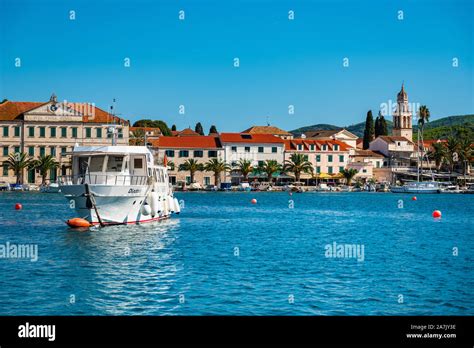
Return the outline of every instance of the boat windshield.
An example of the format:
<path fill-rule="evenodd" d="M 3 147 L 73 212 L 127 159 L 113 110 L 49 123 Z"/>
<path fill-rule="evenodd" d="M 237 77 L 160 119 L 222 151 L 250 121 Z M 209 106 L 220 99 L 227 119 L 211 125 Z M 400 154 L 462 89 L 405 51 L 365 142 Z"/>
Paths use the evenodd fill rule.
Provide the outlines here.
<path fill-rule="evenodd" d="M 108 156 L 107 166 L 106 171 L 109 172 L 121 172 L 124 158 L 123 156 Z"/>
<path fill-rule="evenodd" d="M 91 156 L 89 167 L 89 172 L 101 172 L 102 170 L 105 156 L 101 155 L 99 156 Z"/>

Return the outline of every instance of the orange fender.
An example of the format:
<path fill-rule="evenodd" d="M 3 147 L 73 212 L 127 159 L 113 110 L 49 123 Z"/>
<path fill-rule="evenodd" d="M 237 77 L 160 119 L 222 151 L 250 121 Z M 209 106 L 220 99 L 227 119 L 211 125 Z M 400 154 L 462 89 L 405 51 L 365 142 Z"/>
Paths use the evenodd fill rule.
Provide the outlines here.
<path fill-rule="evenodd" d="M 88 221 L 84 219 L 80 218 L 74 218 L 66 221 L 67 225 L 71 227 L 89 227 L 93 225 Z"/>

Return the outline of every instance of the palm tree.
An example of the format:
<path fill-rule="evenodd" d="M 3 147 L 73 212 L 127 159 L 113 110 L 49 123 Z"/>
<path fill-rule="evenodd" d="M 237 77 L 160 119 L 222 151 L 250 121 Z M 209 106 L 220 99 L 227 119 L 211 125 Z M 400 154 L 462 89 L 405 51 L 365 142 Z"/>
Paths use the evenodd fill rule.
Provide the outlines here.
<path fill-rule="evenodd" d="M 253 168 L 250 160 L 242 159 L 240 159 L 237 164 L 237 167 L 243 177 L 243 182 L 247 182 L 248 180 L 248 176 L 253 170 Z"/>
<path fill-rule="evenodd" d="M 167 163 L 167 167 L 169 167 L 171 171 L 174 171 L 175 169 L 175 163 L 172 161 L 168 161 Z"/>
<path fill-rule="evenodd" d="M 464 176 L 467 172 L 468 166 L 473 155 L 474 151 L 470 140 L 468 137 L 464 137 L 460 139 L 459 144 L 459 158 L 462 160 L 463 164 L 463 170 Z"/>
<path fill-rule="evenodd" d="M 130 145 L 141 146 L 145 145 L 145 131 L 142 129 L 135 129 L 131 134 L 131 136 L 129 140 L 130 144 Z"/>
<path fill-rule="evenodd" d="M 301 173 L 310 173 L 313 171 L 313 167 L 311 163 L 307 160 L 305 155 L 301 154 L 296 154 L 296 153 L 291 155 L 290 160 L 285 160 L 283 171 L 288 172 L 292 172 L 295 176 L 295 181 L 299 183 L 300 179 Z"/>
<path fill-rule="evenodd" d="M 447 160 L 450 165 L 450 172 L 453 172 L 455 164 L 458 160 L 460 143 L 457 137 L 453 136 L 448 136 L 446 144 Z"/>
<path fill-rule="evenodd" d="M 346 183 L 349 187 L 353 178 L 358 172 L 359 171 L 353 168 L 347 168 L 349 169 L 344 169 L 339 172 L 344 176 L 344 178 L 346 179 Z"/>
<path fill-rule="evenodd" d="M 282 171 L 282 165 L 280 164 L 275 160 L 266 160 L 260 168 L 261 171 L 266 173 L 267 175 L 267 179 L 269 183 L 272 183 L 272 178 L 273 174 Z"/>
<path fill-rule="evenodd" d="M 199 161 L 193 159 L 189 159 L 183 163 L 179 165 L 179 171 L 189 171 L 190 173 L 190 180 L 192 184 L 194 181 L 194 176 L 197 171 L 202 171 L 203 169 L 203 165 L 197 162 Z"/>
<path fill-rule="evenodd" d="M 430 113 L 429 108 L 425 105 L 421 105 L 418 112 L 418 121 L 419 135 L 420 135 L 419 139 L 421 142 L 421 168 L 423 168 L 424 147 L 424 138 L 423 140 L 424 125 L 429 121 Z M 420 148 L 417 150 L 420 151 Z"/>
<path fill-rule="evenodd" d="M 428 158 L 435 161 L 437 171 L 438 170 L 439 171 L 443 162 L 446 160 L 447 152 L 446 146 L 442 143 L 433 143 L 432 146 L 432 150 L 430 150 L 428 154 Z"/>
<path fill-rule="evenodd" d="M 31 167 L 39 170 L 42 178 L 42 182 L 41 185 L 45 185 L 46 179 L 48 172 L 55 170 L 59 167 L 59 162 L 57 162 L 55 158 L 51 155 L 48 155 L 44 156 L 40 156 L 39 159 L 33 161 Z"/>
<path fill-rule="evenodd" d="M 9 155 L 8 159 L 4 162 L 8 167 L 10 169 L 14 171 L 16 178 L 16 184 L 22 184 L 23 178 L 23 173 L 24 169 L 32 167 L 33 160 L 27 154 L 22 152 L 23 153 L 13 153 Z"/>
<path fill-rule="evenodd" d="M 223 172 L 230 171 L 231 167 L 226 163 L 222 160 L 217 159 L 213 158 L 215 159 L 210 159 L 204 166 L 204 170 L 207 171 L 212 172 L 214 173 L 215 185 L 218 186 L 220 181 L 220 174 Z"/>

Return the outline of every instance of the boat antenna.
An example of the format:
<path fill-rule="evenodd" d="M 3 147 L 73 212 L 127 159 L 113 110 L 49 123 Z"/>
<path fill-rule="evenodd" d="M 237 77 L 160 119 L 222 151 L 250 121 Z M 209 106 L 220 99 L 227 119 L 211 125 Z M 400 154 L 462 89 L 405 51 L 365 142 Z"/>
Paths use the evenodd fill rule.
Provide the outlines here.
<path fill-rule="evenodd" d="M 112 146 L 114 146 L 116 145 L 117 137 L 117 132 L 115 116 L 114 112 L 115 108 L 116 99 L 114 97 L 113 100 L 111 107 L 110 105 L 110 111 L 109 115 L 113 116 L 112 117 L 112 124 L 109 128 L 108 126 L 108 134 L 110 134 L 112 142 Z"/>

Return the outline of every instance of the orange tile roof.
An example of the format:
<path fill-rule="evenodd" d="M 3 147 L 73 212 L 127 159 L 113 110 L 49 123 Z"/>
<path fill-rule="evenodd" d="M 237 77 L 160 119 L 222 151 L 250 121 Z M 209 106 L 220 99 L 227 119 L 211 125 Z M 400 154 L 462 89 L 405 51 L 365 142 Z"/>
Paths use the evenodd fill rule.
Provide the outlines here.
<path fill-rule="evenodd" d="M 0 105 L 0 120 L 5 121 L 10 121 L 16 119 L 24 113 L 32 109 L 33 109 L 38 107 L 46 103 L 36 102 L 18 102 L 6 101 Z"/>
<path fill-rule="evenodd" d="M 0 105 L 0 120 L 7 121 L 21 118 L 24 113 L 48 103 L 49 102 L 24 102 L 6 101 Z M 94 110 L 92 114 L 87 114 L 83 115 L 83 122 L 92 123 L 110 123 L 114 121 L 119 124 L 128 124 L 128 121 L 122 119 L 116 116 L 113 116 L 98 107 L 94 106 Z M 90 111 L 93 106 L 87 106 L 87 104 L 73 103 L 68 102 L 66 106 L 71 108 L 81 114 L 85 111 Z"/>
<path fill-rule="evenodd" d="M 190 128 L 187 128 L 183 130 L 178 132 L 176 136 L 199 136 L 201 135 Z"/>
<path fill-rule="evenodd" d="M 363 150 L 357 149 L 354 156 L 357 157 L 376 157 L 381 158 L 385 157 L 383 154 L 377 151 L 367 150 Z"/>
<path fill-rule="evenodd" d="M 292 134 L 286 131 L 274 126 L 253 126 L 249 128 L 241 132 L 243 133 L 258 134 L 262 134 L 283 135 L 292 135 Z"/>
<path fill-rule="evenodd" d="M 329 150 L 333 152 L 334 145 L 339 145 L 339 151 L 347 151 L 352 148 L 352 147 L 345 143 L 341 141 L 337 140 L 325 140 L 321 139 L 317 140 L 313 139 L 295 139 L 291 140 L 285 140 L 285 150 L 290 151 L 297 151 L 297 145 L 303 145 L 303 151 L 310 151 L 310 146 L 315 144 L 315 150 L 320 151 L 323 145 L 327 145 Z"/>
<path fill-rule="evenodd" d="M 187 136 L 183 137 L 167 136 L 163 136 L 159 138 L 151 141 L 153 147 L 169 149 L 170 148 L 210 148 L 214 149 L 217 148 L 221 148 L 219 138 L 212 136 Z"/>
<path fill-rule="evenodd" d="M 222 143 L 278 143 L 283 144 L 284 140 L 276 136 L 269 134 L 259 134 L 237 133 L 220 133 L 220 138 Z"/>

